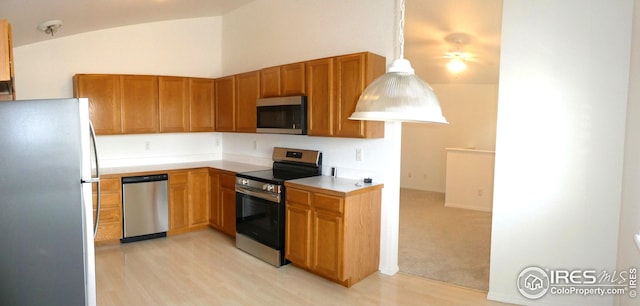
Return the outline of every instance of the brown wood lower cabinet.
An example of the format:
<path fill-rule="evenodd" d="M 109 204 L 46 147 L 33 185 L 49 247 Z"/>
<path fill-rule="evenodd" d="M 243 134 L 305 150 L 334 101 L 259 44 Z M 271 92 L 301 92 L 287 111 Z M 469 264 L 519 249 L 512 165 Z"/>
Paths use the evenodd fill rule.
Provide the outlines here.
<path fill-rule="evenodd" d="M 219 230 L 228 235 L 235 237 L 236 227 L 235 229 L 236 219 L 236 213 L 235 208 L 236 204 L 235 199 L 235 173 L 216 169 L 209 169 L 211 194 L 210 201 L 209 222 L 209 226 Z"/>
<path fill-rule="evenodd" d="M 286 182 L 287 190 L 286 205 L 285 256 L 295 265 L 348 287 L 378 270 L 379 258 L 381 185 L 345 193 Z"/>
<path fill-rule="evenodd" d="M 101 179 L 101 194 L 100 219 L 98 225 L 98 230 L 93 242 L 102 243 L 118 242 L 122 237 L 122 215 L 121 192 L 121 178 L 118 176 L 103 176 Z M 97 187 L 94 183 L 93 190 L 93 215 L 95 220 L 97 203 Z"/>
<path fill-rule="evenodd" d="M 177 234 L 194 230 L 202 229 L 207 227 L 209 212 L 209 195 L 210 191 L 209 174 L 208 169 L 198 169 L 169 172 L 169 194 L 169 234 Z"/>

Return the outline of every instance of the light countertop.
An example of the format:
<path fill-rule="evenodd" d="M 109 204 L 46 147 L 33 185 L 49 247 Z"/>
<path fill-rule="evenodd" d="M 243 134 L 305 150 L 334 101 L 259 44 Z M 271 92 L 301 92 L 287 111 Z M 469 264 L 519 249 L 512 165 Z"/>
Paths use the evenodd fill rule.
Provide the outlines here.
<path fill-rule="evenodd" d="M 314 176 L 316 177 L 311 177 L 286 181 L 284 185 L 304 189 L 311 188 L 332 191 L 340 196 L 346 196 L 350 194 L 366 191 L 372 188 L 377 189 L 385 187 L 382 183 L 375 182 L 366 184 L 361 180 L 327 176 Z"/>
<path fill-rule="evenodd" d="M 220 160 L 213 161 L 185 162 L 154 164 L 135 166 L 109 167 L 101 167 L 100 175 L 119 174 L 124 174 L 148 172 L 164 171 L 197 168 L 213 168 L 233 172 L 246 172 L 270 169 L 272 167 L 244 163 Z"/>

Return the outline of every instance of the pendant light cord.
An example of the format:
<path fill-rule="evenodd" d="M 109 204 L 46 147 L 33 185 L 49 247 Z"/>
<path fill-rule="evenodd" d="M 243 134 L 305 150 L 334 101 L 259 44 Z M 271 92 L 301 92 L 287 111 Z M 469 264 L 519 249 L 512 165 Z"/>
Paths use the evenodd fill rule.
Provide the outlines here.
<path fill-rule="evenodd" d="M 404 35 L 405 15 L 405 0 L 401 0 L 400 3 L 400 15 L 399 32 L 399 36 L 398 36 L 400 48 L 400 59 L 404 59 Z"/>

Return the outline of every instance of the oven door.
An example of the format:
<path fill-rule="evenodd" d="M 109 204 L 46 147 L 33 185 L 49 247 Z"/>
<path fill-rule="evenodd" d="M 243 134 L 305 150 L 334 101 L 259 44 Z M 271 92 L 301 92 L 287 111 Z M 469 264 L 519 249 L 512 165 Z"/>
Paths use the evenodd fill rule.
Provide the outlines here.
<path fill-rule="evenodd" d="M 284 243 L 280 237 L 284 230 L 284 209 L 281 209 L 281 204 L 246 194 L 236 191 L 236 231 L 276 250 L 281 250 Z"/>

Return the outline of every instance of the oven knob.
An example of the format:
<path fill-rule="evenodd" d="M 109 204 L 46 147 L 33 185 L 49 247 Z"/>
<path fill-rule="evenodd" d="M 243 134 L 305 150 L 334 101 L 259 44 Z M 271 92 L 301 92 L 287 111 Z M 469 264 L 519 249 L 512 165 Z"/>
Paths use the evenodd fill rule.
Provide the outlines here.
<path fill-rule="evenodd" d="M 274 188 L 274 186 L 270 184 L 264 184 L 262 188 L 262 189 L 267 191 L 269 192 L 273 192 Z"/>
<path fill-rule="evenodd" d="M 247 179 L 242 179 L 241 184 L 244 185 L 248 185 L 249 183 Z"/>

